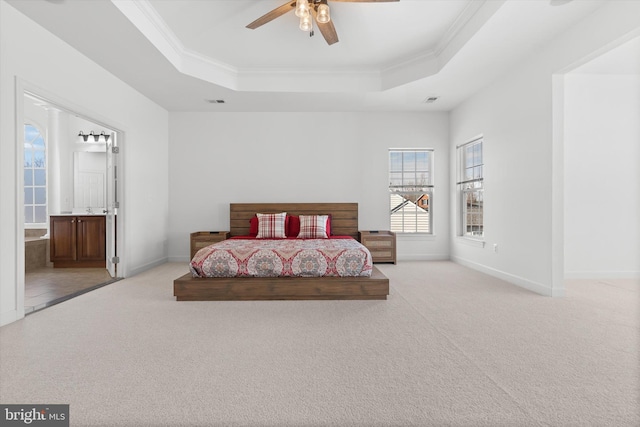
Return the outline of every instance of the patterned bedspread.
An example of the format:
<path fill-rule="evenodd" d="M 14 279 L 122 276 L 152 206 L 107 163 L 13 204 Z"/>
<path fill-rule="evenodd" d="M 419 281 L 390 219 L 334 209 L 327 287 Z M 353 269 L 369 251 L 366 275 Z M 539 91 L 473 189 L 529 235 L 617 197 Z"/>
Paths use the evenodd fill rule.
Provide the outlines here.
<path fill-rule="evenodd" d="M 240 276 L 269 277 L 293 276 L 298 277 L 339 276 L 372 276 L 372 258 L 368 249 L 354 239 L 329 238 L 329 239 L 229 239 L 200 249 L 195 255 L 190 264 L 190 269 L 194 277 L 235 277 Z"/>

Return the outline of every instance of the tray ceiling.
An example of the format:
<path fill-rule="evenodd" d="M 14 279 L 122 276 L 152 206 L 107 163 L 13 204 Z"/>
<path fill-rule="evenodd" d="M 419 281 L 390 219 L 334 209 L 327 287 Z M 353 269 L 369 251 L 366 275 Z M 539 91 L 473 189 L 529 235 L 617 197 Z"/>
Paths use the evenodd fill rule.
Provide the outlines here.
<path fill-rule="evenodd" d="M 581 0 L 554 7 L 546 0 L 402 0 L 392 3 L 347 3 L 329 2 L 340 41 L 329 47 L 319 33 L 312 37 L 299 30 L 294 14 L 283 16 L 255 30 L 244 28 L 248 23 L 284 2 L 280 0 L 29 0 L 6 0 L 13 6 L 115 75 L 170 111 L 447 111 L 504 73 L 505 69 L 526 58 L 533 51 L 604 4 L 604 0 Z M 225 104 L 207 103 L 206 99 L 225 99 Z M 429 97 L 439 97 L 436 102 L 427 104 L 423 101 Z"/>

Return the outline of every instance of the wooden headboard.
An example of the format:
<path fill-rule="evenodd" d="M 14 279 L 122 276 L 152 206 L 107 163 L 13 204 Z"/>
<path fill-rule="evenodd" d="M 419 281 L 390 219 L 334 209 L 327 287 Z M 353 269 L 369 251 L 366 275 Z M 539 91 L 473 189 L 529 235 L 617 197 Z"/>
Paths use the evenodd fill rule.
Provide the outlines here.
<path fill-rule="evenodd" d="M 334 235 L 348 235 L 358 239 L 358 203 L 230 203 L 230 232 L 232 236 L 249 235 L 249 220 L 257 213 L 273 213 L 286 212 L 290 215 L 331 215 L 331 233 Z"/>

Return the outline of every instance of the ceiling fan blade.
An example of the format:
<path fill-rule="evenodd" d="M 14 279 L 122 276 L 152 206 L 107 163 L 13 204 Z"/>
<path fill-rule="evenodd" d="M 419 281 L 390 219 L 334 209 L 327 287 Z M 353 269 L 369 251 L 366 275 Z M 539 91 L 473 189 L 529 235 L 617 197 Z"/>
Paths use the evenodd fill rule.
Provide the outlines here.
<path fill-rule="evenodd" d="M 317 20 L 317 14 L 316 10 L 312 8 L 311 11 L 315 22 L 318 28 L 322 34 L 328 45 L 331 45 L 339 41 L 332 19 L 327 23 L 319 23 Z"/>
<path fill-rule="evenodd" d="M 247 25 L 246 28 L 255 29 L 283 15 L 290 11 L 295 10 L 296 2 L 295 0 L 290 0 L 285 4 L 269 12 Z"/>

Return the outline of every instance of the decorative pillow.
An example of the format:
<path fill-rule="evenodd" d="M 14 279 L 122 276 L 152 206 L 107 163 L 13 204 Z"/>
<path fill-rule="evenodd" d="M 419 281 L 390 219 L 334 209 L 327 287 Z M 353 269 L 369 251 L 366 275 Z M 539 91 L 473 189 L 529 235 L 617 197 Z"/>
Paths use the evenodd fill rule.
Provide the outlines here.
<path fill-rule="evenodd" d="M 300 220 L 299 216 L 291 215 L 287 215 L 286 233 L 287 237 L 297 237 L 300 232 Z M 331 236 L 331 215 L 328 215 L 326 227 L 326 232 L 327 236 Z M 255 231 L 254 235 L 257 234 L 257 218 L 256 220 Z"/>
<path fill-rule="evenodd" d="M 297 238 L 308 239 L 323 239 L 328 238 L 327 229 L 328 215 L 314 215 L 308 216 L 304 215 L 300 215 L 300 231 Z"/>
<path fill-rule="evenodd" d="M 287 228 L 286 233 L 287 237 L 297 237 L 300 231 L 300 220 L 299 216 L 295 216 L 291 215 L 293 216 L 287 216 Z"/>
<path fill-rule="evenodd" d="M 286 238 L 285 230 L 286 218 L 286 211 L 281 213 L 273 214 L 263 214 L 257 213 L 256 215 L 258 219 L 258 230 L 256 238 L 260 239 L 265 238 Z"/>
<path fill-rule="evenodd" d="M 249 222 L 250 222 L 249 235 L 254 237 L 257 236 L 258 232 L 258 220 L 257 216 L 255 216 L 251 218 Z"/>

